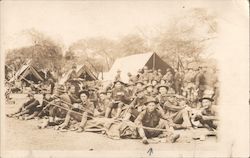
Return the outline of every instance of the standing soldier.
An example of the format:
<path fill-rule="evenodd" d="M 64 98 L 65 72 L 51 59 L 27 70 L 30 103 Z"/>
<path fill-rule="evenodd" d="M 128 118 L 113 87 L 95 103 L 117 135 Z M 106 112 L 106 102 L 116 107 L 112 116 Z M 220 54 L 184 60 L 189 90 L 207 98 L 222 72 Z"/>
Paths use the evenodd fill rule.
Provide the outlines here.
<path fill-rule="evenodd" d="M 178 69 L 175 69 L 174 81 L 174 85 L 176 93 L 179 95 L 183 94 L 182 93 L 182 91 L 181 91 L 183 79 L 181 73 L 176 70 Z"/>
<path fill-rule="evenodd" d="M 115 81 L 120 80 L 121 80 L 121 70 L 117 70 L 117 73 L 115 77 Z"/>
<path fill-rule="evenodd" d="M 157 74 L 158 78 L 161 79 L 162 79 L 163 75 L 162 74 L 162 70 L 160 69 L 158 69 Z"/>
<path fill-rule="evenodd" d="M 76 69 L 77 68 L 75 64 L 72 66 L 72 70 L 69 76 L 70 76 L 69 79 L 69 80 L 73 80 L 73 79 L 77 78 L 77 74 Z"/>
<path fill-rule="evenodd" d="M 206 81 L 204 73 L 205 73 L 205 69 L 201 67 L 199 67 L 198 70 L 198 72 L 196 76 L 195 77 L 195 85 L 197 90 L 198 88 L 198 96 L 200 99 L 203 95 L 203 91 L 204 93 L 206 86 L 205 88 L 206 84 Z"/>

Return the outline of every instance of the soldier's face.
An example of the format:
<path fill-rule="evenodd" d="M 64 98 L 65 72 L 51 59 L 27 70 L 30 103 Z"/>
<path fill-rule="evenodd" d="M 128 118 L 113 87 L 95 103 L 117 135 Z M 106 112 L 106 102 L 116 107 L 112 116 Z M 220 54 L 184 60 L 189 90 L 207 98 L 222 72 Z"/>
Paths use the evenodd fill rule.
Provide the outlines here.
<path fill-rule="evenodd" d="M 144 93 L 143 92 L 142 90 L 141 92 L 137 93 L 137 97 L 140 98 L 142 98 Z"/>
<path fill-rule="evenodd" d="M 203 99 L 201 103 L 202 105 L 202 107 L 207 107 L 207 108 L 211 106 L 212 104 L 212 102 L 211 101 L 207 99 Z"/>
<path fill-rule="evenodd" d="M 153 112 L 156 108 L 156 106 L 154 102 L 151 102 L 147 104 L 148 113 L 149 112 Z"/>
<path fill-rule="evenodd" d="M 147 87 L 147 91 L 150 92 L 154 91 L 153 90 L 153 88 L 151 87 Z"/>
<path fill-rule="evenodd" d="M 111 93 L 107 93 L 107 98 L 111 98 Z"/>
<path fill-rule="evenodd" d="M 175 98 L 174 96 L 170 96 L 169 98 L 168 96 L 168 100 L 171 102 L 172 102 L 176 99 Z"/>
<path fill-rule="evenodd" d="M 165 87 L 161 87 L 160 86 L 159 91 L 161 94 L 166 94 L 167 93 L 167 89 Z"/>
<path fill-rule="evenodd" d="M 166 83 L 165 80 L 161 80 L 160 82 L 161 84 L 165 84 Z"/>
<path fill-rule="evenodd" d="M 45 96 L 46 99 L 50 99 L 51 95 L 50 93 L 47 93 Z"/>
<path fill-rule="evenodd" d="M 154 79 L 152 82 L 152 86 L 153 84 L 155 86 L 157 83 Z"/>
<path fill-rule="evenodd" d="M 70 92 L 73 93 L 75 93 L 75 86 L 71 86 L 70 88 Z"/>
<path fill-rule="evenodd" d="M 115 85 L 116 88 L 121 88 L 122 84 L 119 82 L 118 81 Z"/>
<path fill-rule="evenodd" d="M 141 83 L 137 83 L 136 87 L 139 88 L 143 87 L 142 86 L 142 84 Z"/>
<path fill-rule="evenodd" d="M 81 101 L 84 102 L 86 101 L 88 97 L 87 96 L 86 94 L 82 93 L 80 96 Z"/>
<path fill-rule="evenodd" d="M 105 94 L 101 93 L 103 94 L 100 94 L 100 98 L 103 99 L 105 98 Z"/>

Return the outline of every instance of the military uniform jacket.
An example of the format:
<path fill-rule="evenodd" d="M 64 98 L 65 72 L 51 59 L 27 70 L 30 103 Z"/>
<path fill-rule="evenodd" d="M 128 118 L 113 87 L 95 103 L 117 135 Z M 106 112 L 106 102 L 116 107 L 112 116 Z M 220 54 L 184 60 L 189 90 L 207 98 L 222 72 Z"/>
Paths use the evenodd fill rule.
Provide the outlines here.
<path fill-rule="evenodd" d="M 111 93 L 111 96 L 114 101 L 116 101 L 127 102 L 129 99 L 128 94 L 126 90 L 122 88 L 118 89 L 119 88 L 114 88 Z"/>
<path fill-rule="evenodd" d="M 140 98 L 136 97 L 131 103 L 131 105 L 135 108 L 141 107 L 144 106 L 144 102 L 145 103 L 147 98 L 145 97 Z"/>
<path fill-rule="evenodd" d="M 158 125 L 161 118 L 167 120 L 169 119 L 163 115 L 162 112 L 161 112 L 157 110 L 152 111 L 154 112 L 149 113 L 146 108 L 146 110 L 142 111 L 138 116 L 135 121 L 135 124 L 140 125 L 142 125 L 146 127 L 150 127 L 153 128 L 157 126 Z"/>

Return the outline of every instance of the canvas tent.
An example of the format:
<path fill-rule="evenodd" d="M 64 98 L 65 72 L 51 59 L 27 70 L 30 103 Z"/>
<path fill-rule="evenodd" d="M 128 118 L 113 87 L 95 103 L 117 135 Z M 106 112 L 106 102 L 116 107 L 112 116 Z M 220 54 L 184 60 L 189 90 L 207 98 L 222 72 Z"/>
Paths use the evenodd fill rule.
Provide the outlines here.
<path fill-rule="evenodd" d="M 88 81 L 98 80 L 97 79 L 97 78 L 91 70 L 85 65 L 77 65 L 76 70 L 78 79 L 79 78 L 84 78 L 85 74 L 86 76 L 85 80 L 86 79 Z M 70 70 L 64 74 L 60 80 L 59 79 L 59 84 L 63 84 L 69 79 L 72 72 L 72 69 Z"/>
<path fill-rule="evenodd" d="M 115 77 L 117 73 L 117 70 L 121 70 L 121 77 L 124 82 L 128 82 L 128 78 L 127 74 L 129 71 L 132 75 L 136 75 L 138 70 L 144 68 L 142 67 L 146 66 L 150 69 L 155 70 L 161 69 L 163 74 L 165 74 L 167 68 L 169 68 L 173 73 L 173 69 L 156 54 L 151 52 L 152 53 L 137 54 L 117 59 L 112 66 L 112 67 L 109 72 L 104 75 L 104 79 L 107 80 L 114 80 Z"/>
<path fill-rule="evenodd" d="M 44 79 L 34 67 L 29 64 L 26 64 L 22 66 L 10 80 L 10 82 L 17 80 L 23 80 L 24 78 L 30 81 L 33 81 L 34 83 L 38 83 L 38 81 L 44 81 Z"/>

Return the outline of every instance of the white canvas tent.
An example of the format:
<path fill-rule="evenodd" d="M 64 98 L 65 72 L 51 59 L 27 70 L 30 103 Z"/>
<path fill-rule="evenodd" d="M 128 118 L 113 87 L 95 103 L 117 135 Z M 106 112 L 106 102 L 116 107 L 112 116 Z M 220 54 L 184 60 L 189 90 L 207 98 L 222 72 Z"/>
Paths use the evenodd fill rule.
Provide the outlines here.
<path fill-rule="evenodd" d="M 97 78 L 91 70 L 85 65 L 77 65 L 76 67 L 77 77 L 82 78 L 83 73 L 86 73 L 86 80 L 89 81 L 97 80 Z M 64 84 L 70 77 L 71 72 L 72 74 L 72 69 L 70 70 L 63 75 L 59 81 L 59 84 Z"/>
<path fill-rule="evenodd" d="M 128 77 L 127 75 L 129 71 L 132 75 L 136 75 L 138 70 L 144 68 L 142 67 L 146 66 L 150 69 L 154 70 L 161 69 L 163 74 L 164 74 L 167 68 L 170 68 L 173 72 L 173 69 L 165 62 L 155 53 L 150 52 L 150 53 L 137 54 L 117 59 L 112 66 L 112 67 L 109 72 L 104 74 L 104 80 L 114 80 L 115 77 L 117 73 L 117 70 L 121 70 L 121 77 L 124 82 L 128 82 Z"/>

